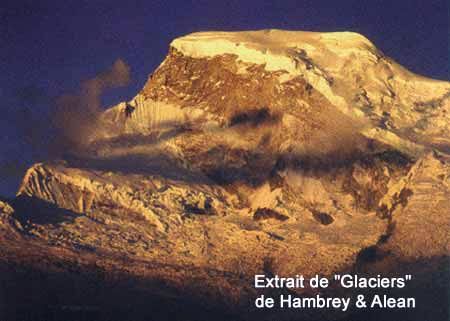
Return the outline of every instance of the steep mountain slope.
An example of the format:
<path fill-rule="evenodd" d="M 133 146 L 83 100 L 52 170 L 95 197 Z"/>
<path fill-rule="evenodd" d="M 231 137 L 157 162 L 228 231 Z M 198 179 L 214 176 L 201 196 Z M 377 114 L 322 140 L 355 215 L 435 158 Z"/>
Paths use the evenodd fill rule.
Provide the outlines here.
<path fill-rule="evenodd" d="M 450 84 L 414 75 L 386 57 L 365 37 L 352 33 L 317 33 L 264 30 L 247 32 L 211 32 L 193 34 L 173 40 L 168 55 L 134 99 L 110 108 L 101 115 L 84 149 L 61 160 L 35 165 L 28 170 L 16 198 L 2 208 L 2 239 L 13 238 L 2 257 L 2 261 L 47 268 L 64 263 L 62 270 L 70 274 L 72 264 L 86 273 L 99 270 L 124 278 L 146 280 L 129 287 L 163 297 L 185 297 L 244 314 L 258 293 L 251 287 L 254 273 L 277 274 L 281 276 L 321 274 L 327 276 L 343 271 L 363 271 L 367 273 L 396 273 L 409 265 L 424 283 L 428 280 L 425 271 L 437 271 L 449 254 L 450 194 L 449 180 Z M 37 247 L 35 259 L 27 260 L 23 247 Z M 312 319 L 319 315 L 303 314 L 296 319 Z M 429 259 L 430 265 L 414 264 Z"/>
<path fill-rule="evenodd" d="M 424 78 L 410 73 L 386 57 L 361 35 L 350 33 L 314 33 L 267 30 L 265 31 L 225 33 L 218 32 L 193 34 L 174 40 L 167 58 L 149 79 L 142 92 L 132 103 L 138 107 L 134 116 L 137 124 L 127 124 L 131 131 L 141 131 L 162 121 L 168 123 L 182 119 L 187 119 L 198 123 L 199 119 L 206 118 L 208 126 L 214 121 L 223 124 L 228 123 L 242 111 L 256 110 L 268 108 L 271 114 L 283 113 L 283 119 L 293 115 L 298 120 L 303 115 L 302 125 L 326 125 L 327 113 L 333 113 L 333 123 L 342 126 L 347 123 L 340 119 L 347 115 L 352 123 L 357 119 L 364 135 L 391 143 L 400 149 L 402 139 L 408 139 L 416 143 L 436 145 L 448 148 L 450 89 L 449 83 Z M 185 111 L 167 106 L 158 107 L 158 104 L 183 107 Z M 152 123 L 140 120 L 152 118 Z"/>

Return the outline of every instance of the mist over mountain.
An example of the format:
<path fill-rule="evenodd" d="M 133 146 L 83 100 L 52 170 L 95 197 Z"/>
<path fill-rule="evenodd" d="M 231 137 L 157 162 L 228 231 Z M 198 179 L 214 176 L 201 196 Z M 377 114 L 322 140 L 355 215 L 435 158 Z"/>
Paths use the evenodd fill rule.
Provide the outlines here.
<path fill-rule="evenodd" d="M 267 319 L 303 320 L 359 318 L 354 310 L 345 315 L 330 311 L 297 314 L 291 311 L 270 311 L 263 315 L 254 309 L 253 300 L 259 293 L 252 287 L 254 274 L 289 276 L 299 274 L 328 276 L 341 272 L 356 272 L 366 275 L 394 275 L 408 271 L 415 275 L 417 295 L 424 300 L 445 302 L 446 266 L 449 254 L 450 194 L 450 83 L 415 75 L 385 55 L 361 34 L 350 32 L 322 33 L 268 29 L 256 31 L 194 33 L 172 40 L 167 56 L 134 97 L 104 111 L 99 108 L 99 97 L 103 89 L 126 84 L 130 78 L 128 66 L 119 59 L 109 71 L 85 82 L 79 95 L 64 98 L 54 123 L 68 143 L 58 157 L 28 168 L 15 198 L 1 201 L 0 239 L 4 250 L 0 256 L 0 267 L 28 290 L 5 298 L 4 318 L 13 320 L 14 312 L 42 317 L 51 310 L 57 317 L 69 318 L 63 306 L 90 306 L 85 317 L 109 320 L 127 315 L 135 320 L 147 318 L 145 300 L 161 307 L 152 317 L 171 320 L 177 319 L 166 309 L 179 300 L 186 303 L 186 311 L 176 305 L 188 320 L 210 319 L 212 315 L 234 320 Z M 442 319 L 448 311 L 426 303 L 416 310 L 399 312 L 394 316 L 406 320 Z M 52 284 L 57 284 L 64 296 L 44 298 L 53 308 L 43 307 L 40 295 L 51 292 Z M 37 286 L 26 284 L 27 275 L 46 275 L 48 285 L 36 280 Z M 422 289 L 428 284 L 437 285 L 424 299 Z M 383 312 L 375 312 L 367 320 L 383 317 Z M 31 301 L 35 304 L 19 306 L 13 302 Z M 313 295 L 299 290 L 298 295 Z"/>

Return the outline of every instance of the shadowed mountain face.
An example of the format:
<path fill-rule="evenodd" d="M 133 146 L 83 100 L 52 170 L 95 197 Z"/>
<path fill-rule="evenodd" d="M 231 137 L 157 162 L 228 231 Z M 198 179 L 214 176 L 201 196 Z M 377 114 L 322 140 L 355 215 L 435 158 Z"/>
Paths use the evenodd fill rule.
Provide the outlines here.
<path fill-rule="evenodd" d="M 423 320 L 431 315 L 433 320 L 443 320 L 448 311 L 424 299 L 419 310 L 390 313 L 383 311 L 360 314 L 313 310 L 309 312 L 255 311 L 253 302 L 257 295 L 274 293 L 254 290 L 253 274 L 330 276 L 338 272 L 357 272 L 363 275 L 396 275 L 408 272 L 414 275 L 412 295 L 422 296 L 427 283 L 442 284 L 448 281 L 447 260 L 449 253 L 450 194 L 449 175 L 450 84 L 414 75 L 386 57 L 361 35 L 350 33 L 314 33 L 266 30 L 234 33 L 220 32 L 194 34 L 173 40 L 168 55 L 136 97 L 97 116 L 92 131 L 83 134 L 83 149 L 69 154 L 64 159 L 33 165 L 26 173 L 16 199 L 0 202 L 2 251 L 0 262 L 5 284 L 0 312 L 10 321 L 19 310 L 17 320 L 54 319 L 138 319 L 177 320 L 176 310 L 188 320 L 234 319 L 327 320 L 346 318 L 350 320 Z M 445 289 L 437 285 L 431 296 L 444 299 Z"/>

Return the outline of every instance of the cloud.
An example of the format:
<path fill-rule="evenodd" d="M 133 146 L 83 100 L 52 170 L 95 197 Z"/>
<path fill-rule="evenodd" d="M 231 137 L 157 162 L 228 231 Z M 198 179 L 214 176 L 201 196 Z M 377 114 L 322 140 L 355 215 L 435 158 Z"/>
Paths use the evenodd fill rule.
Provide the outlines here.
<path fill-rule="evenodd" d="M 102 111 L 101 104 L 101 96 L 107 90 L 127 85 L 130 81 L 130 68 L 123 60 L 119 59 L 114 62 L 110 69 L 99 74 L 95 77 L 85 81 L 81 84 L 79 92 L 75 94 L 65 94 L 58 98 L 56 102 L 56 109 L 53 114 L 52 123 L 56 131 L 56 144 L 53 148 L 53 154 L 63 150 L 75 151 L 84 148 L 90 139 L 96 132 L 98 123 L 98 118 Z"/>

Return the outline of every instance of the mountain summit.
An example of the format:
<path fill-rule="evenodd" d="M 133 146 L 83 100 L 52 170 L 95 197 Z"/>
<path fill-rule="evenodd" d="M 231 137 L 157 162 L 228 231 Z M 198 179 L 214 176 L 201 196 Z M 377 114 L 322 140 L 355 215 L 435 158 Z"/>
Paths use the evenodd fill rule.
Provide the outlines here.
<path fill-rule="evenodd" d="M 348 32 L 322 33 L 273 30 L 238 32 L 201 32 L 174 39 L 166 58 L 150 77 L 142 90 L 131 100 L 112 107 L 99 116 L 83 147 L 62 160 L 36 164 L 28 170 L 15 199 L 2 203 L 1 235 L 6 249 L 1 255 L 2 261 L 45 271 L 54 270 L 71 275 L 77 271 L 84 275 L 101 272 L 125 283 L 127 290 L 165 298 L 188 298 L 220 309 L 224 307 L 243 318 L 252 318 L 255 311 L 246 314 L 259 292 L 252 287 L 254 274 L 312 277 L 317 274 L 330 277 L 335 273 L 397 274 L 409 268 L 418 279 L 417 288 L 428 282 L 430 273 L 439 272 L 449 254 L 450 192 L 450 83 L 425 78 L 411 73 L 387 57 L 362 35 Z M 321 313 L 333 319 L 329 311 L 295 315 L 299 320 L 315 318 Z M 417 310 L 414 314 L 424 316 L 431 311 Z"/>

